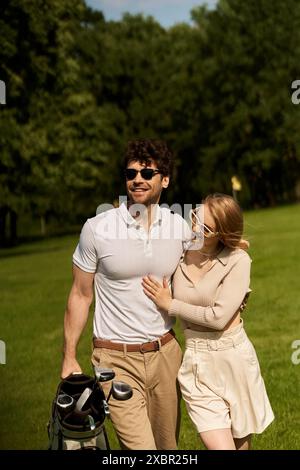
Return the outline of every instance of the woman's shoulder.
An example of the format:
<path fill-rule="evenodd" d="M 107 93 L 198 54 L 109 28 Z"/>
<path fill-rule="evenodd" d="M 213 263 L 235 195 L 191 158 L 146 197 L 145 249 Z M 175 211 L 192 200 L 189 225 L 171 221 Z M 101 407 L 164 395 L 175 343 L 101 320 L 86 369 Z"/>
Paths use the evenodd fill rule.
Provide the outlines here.
<path fill-rule="evenodd" d="M 245 263 L 251 263 L 252 261 L 251 257 L 249 256 L 248 252 L 243 249 L 238 247 L 233 249 L 227 248 L 227 254 L 229 261 L 233 264 L 243 261 Z"/>

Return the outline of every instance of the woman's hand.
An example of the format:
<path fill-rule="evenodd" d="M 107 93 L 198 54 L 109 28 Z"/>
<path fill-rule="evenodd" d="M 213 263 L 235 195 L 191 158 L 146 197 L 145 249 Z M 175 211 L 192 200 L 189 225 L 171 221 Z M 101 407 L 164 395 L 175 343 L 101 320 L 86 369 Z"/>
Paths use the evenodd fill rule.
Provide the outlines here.
<path fill-rule="evenodd" d="M 166 312 L 169 310 L 172 299 L 171 293 L 169 288 L 168 283 L 165 277 L 163 279 L 163 286 L 149 275 L 143 278 L 142 284 L 144 293 L 155 303 L 158 308 Z"/>

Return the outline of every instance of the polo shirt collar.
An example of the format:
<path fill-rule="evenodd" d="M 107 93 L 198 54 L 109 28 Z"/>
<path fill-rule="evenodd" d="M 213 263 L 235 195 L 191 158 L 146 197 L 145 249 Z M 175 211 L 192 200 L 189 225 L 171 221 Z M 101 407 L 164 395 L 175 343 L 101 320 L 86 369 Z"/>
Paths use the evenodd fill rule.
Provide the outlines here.
<path fill-rule="evenodd" d="M 134 218 L 132 217 L 127 208 L 127 204 L 124 202 L 123 201 L 119 207 L 119 211 L 121 214 L 124 220 L 127 225 L 135 225 L 136 222 Z"/>
<path fill-rule="evenodd" d="M 225 267 L 227 264 L 232 250 L 229 248 L 225 246 L 224 247 L 221 251 L 216 257 Z"/>
<path fill-rule="evenodd" d="M 132 216 L 128 210 L 127 208 L 127 204 L 124 202 L 119 206 L 119 210 L 126 224 L 130 226 L 133 226 L 137 224 L 137 222 Z M 162 212 L 160 206 L 157 204 L 155 208 L 154 219 L 152 223 L 152 225 L 154 225 L 158 223 L 162 220 Z"/>
<path fill-rule="evenodd" d="M 162 219 L 162 212 L 160 207 L 158 203 L 155 208 L 154 216 L 152 224 L 153 225 L 160 223 L 161 223 Z"/>

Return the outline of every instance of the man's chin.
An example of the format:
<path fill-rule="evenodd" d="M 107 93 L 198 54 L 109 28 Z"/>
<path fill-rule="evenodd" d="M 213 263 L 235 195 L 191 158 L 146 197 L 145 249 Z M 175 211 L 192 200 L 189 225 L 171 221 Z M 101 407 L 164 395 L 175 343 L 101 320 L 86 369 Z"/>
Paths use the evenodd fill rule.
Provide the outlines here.
<path fill-rule="evenodd" d="M 159 203 L 160 195 L 156 195 L 148 191 L 144 193 L 128 193 L 128 197 L 132 205 L 133 204 L 141 204 L 147 206 L 147 207 L 152 204 L 157 204 Z"/>
<path fill-rule="evenodd" d="M 150 201 L 149 195 L 145 193 L 131 193 L 129 196 L 133 203 L 148 204 Z"/>

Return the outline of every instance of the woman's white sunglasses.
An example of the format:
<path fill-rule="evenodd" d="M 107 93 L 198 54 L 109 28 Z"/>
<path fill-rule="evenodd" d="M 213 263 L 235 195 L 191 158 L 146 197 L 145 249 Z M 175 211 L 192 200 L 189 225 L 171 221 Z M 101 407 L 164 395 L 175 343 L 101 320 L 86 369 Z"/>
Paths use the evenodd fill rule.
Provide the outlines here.
<path fill-rule="evenodd" d="M 219 232 L 211 230 L 212 229 L 205 224 L 204 224 L 198 214 L 199 208 L 194 208 L 196 209 L 191 209 L 189 213 L 189 217 L 193 225 L 194 224 L 195 224 L 199 231 L 201 236 L 203 236 L 206 238 L 211 238 L 215 237 L 219 235 Z"/>

